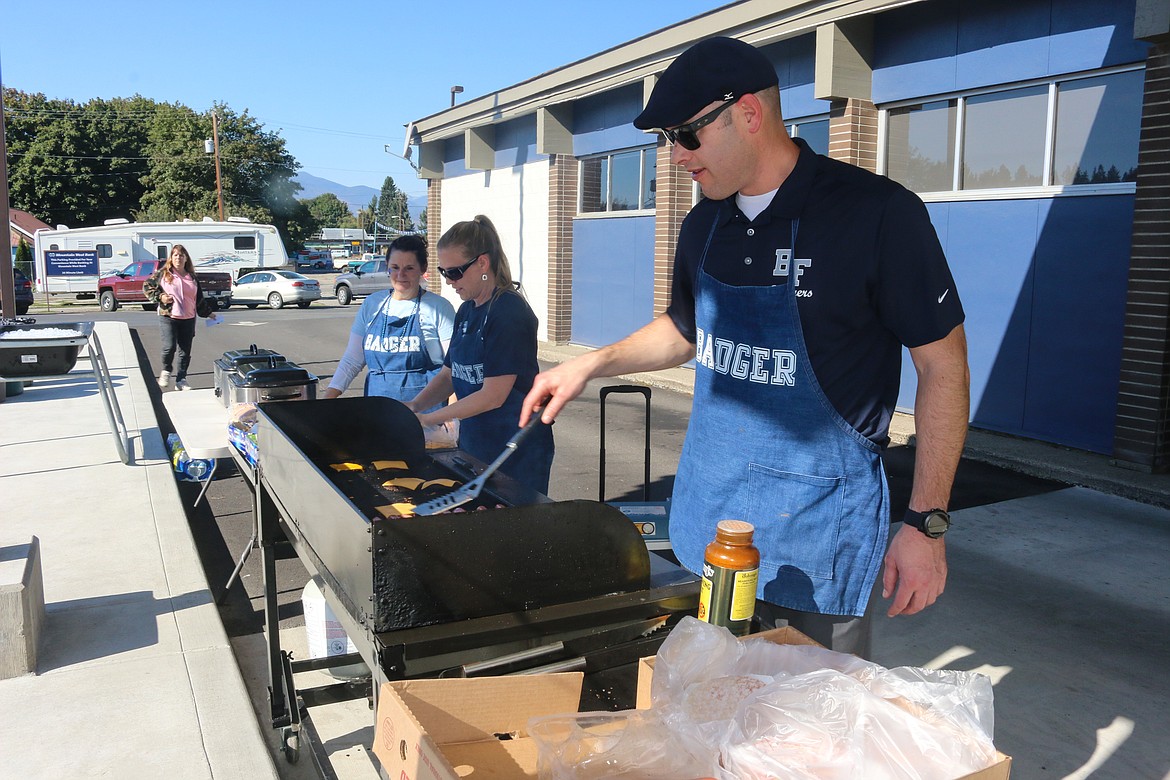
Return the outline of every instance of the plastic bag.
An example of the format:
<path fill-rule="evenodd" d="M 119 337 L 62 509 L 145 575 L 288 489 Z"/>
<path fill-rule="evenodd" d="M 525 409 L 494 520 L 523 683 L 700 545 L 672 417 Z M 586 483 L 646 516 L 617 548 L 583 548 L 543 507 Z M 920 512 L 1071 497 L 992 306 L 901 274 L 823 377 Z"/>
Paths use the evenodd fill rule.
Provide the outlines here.
<path fill-rule="evenodd" d="M 437 449 L 452 448 L 457 447 L 459 431 L 459 419 L 453 419 L 436 426 L 424 428 L 425 449 Z"/>
<path fill-rule="evenodd" d="M 591 712 L 540 717 L 529 720 L 528 733 L 537 744 L 539 776 L 543 780 L 600 780 L 604 778 L 621 778 L 625 780 L 683 780 L 713 777 L 717 770 L 713 755 L 695 755 L 662 721 L 654 709 L 616 712 Z"/>
<path fill-rule="evenodd" d="M 739 641 L 726 630 L 687 616 L 675 627 L 657 654 L 649 710 L 618 713 L 582 713 L 535 719 L 528 726 L 540 753 L 541 777 L 547 780 L 586 780 L 604 777 L 650 780 L 710 777 L 722 780 L 855 780 L 923 780 L 964 775 L 990 766 L 998 759 L 990 738 L 993 732 L 992 688 L 989 679 L 976 673 L 898 667 L 891 670 L 852 656 L 812 646 L 778 645 L 761 638 Z"/>
<path fill-rule="evenodd" d="M 681 621 L 659 651 L 652 688 L 652 707 L 671 731 L 685 742 L 719 755 L 723 778 L 833 778 L 922 780 L 926 778 L 956 777 L 994 764 L 992 688 L 987 677 L 973 673 L 902 668 L 891 670 L 852 656 L 812 646 L 778 645 L 763 639 L 736 640 L 728 631 L 688 617 Z"/>

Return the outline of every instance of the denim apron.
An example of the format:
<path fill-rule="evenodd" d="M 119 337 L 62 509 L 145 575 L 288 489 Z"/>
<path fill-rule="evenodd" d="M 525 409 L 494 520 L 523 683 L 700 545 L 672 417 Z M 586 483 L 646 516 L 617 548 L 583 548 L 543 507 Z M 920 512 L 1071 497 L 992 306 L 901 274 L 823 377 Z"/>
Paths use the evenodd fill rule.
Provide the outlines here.
<path fill-rule="evenodd" d="M 850 426 L 831 405 L 812 372 L 799 317 L 794 283 L 756 287 L 726 286 L 703 269 L 715 230 L 713 225 L 698 266 L 696 282 L 696 356 L 694 402 L 674 487 L 671 520 L 672 546 L 681 563 L 693 572 L 701 571 L 706 545 L 713 540 L 719 519 L 743 519 L 755 525 L 754 542 L 761 552 L 757 599 L 796 610 L 835 615 L 862 615 L 880 567 L 888 534 L 889 496 L 878 446 Z M 798 218 L 792 224 L 791 246 L 795 257 Z"/>
<path fill-rule="evenodd" d="M 386 306 L 391 298 L 387 297 L 367 327 L 364 351 L 368 372 L 365 384 L 365 394 L 383 396 L 405 402 L 414 398 L 439 371 L 442 366 L 433 362 L 425 345 L 420 318 L 422 291 L 420 291 L 411 314 L 406 317 L 391 317 L 386 312 Z"/>
<path fill-rule="evenodd" d="M 518 423 L 525 393 L 513 386 L 500 408 L 459 420 L 459 448 L 489 464 L 503 451 L 506 443 L 519 430 Z M 484 334 L 490 314 L 490 307 L 476 328 L 462 332 L 467 323 L 457 323 L 449 350 L 449 357 L 453 367 L 458 365 L 461 370 L 451 372 L 455 396 L 461 399 L 483 388 L 483 366 L 486 349 Z M 499 470 L 543 495 L 547 494 L 554 447 L 551 426 L 541 425 L 530 433 Z"/>

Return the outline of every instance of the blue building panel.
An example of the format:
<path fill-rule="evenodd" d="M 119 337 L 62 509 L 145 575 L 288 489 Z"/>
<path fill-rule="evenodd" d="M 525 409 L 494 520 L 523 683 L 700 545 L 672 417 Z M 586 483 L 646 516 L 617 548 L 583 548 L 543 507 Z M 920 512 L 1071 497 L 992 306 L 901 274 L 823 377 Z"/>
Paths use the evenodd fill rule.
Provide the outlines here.
<path fill-rule="evenodd" d="M 1016 0 L 981 0 L 977 3 L 964 1 L 958 4 L 959 18 L 955 69 L 956 89 L 966 89 L 1000 84 L 1048 75 L 1050 0 L 1043 2 L 1020 2 Z"/>
<path fill-rule="evenodd" d="M 873 86 L 873 101 L 880 104 L 1144 61 L 1147 44 L 1133 40 L 1134 4 L 1092 0 L 945 0 L 897 8 L 876 17 Z"/>
<path fill-rule="evenodd" d="M 548 155 L 539 155 L 536 150 L 536 117 L 534 113 L 517 119 L 495 125 L 495 153 L 494 167 L 502 169 L 519 166 L 542 159 L 546 159 Z"/>
<path fill-rule="evenodd" d="M 761 49 L 776 68 L 784 118 L 789 119 L 828 113 L 831 106 L 830 101 L 818 100 L 814 97 L 815 63 L 815 34 L 811 33 L 765 47 Z"/>
<path fill-rule="evenodd" d="M 462 134 L 445 140 L 443 148 L 443 178 L 450 178 L 472 172 L 465 167 L 466 158 L 464 137 Z"/>
<path fill-rule="evenodd" d="M 573 115 L 574 155 L 580 157 L 653 144 L 656 140 L 653 134 L 644 132 L 634 127 L 632 122 L 642 110 L 642 88 L 639 83 L 578 100 L 574 105 Z"/>
<path fill-rule="evenodd" d="M 1133 205 L 1133 196 L 1105 196 L 1054 199 L 1040 202 L 1040 227 L 1035 246 L 1034 298 L 1024 414 L 1024 435 L 1105 454 L 1112 453 L 1114 420 L 1119 385 Z"/>
<path fill-rule="evenodd" d="M 1102 453 L 1110 453 L 1119 378 L 1133 196 L 1110 196 L 927 204 L 965 305 L 971 385 L 971 420 L 976 427 L 1035 438 Z M 907 355 L 904 361 L 898 408 L 912 411 L 917 384 L 914 369 Z"/>
<path fill-rule="evenodd" d="M 623 338 L 649 322 L 653 316 L 653 281 L 654 217 L 575 219 L 573 232 L 572 343 L 595 347 L 603 346 Z"/>

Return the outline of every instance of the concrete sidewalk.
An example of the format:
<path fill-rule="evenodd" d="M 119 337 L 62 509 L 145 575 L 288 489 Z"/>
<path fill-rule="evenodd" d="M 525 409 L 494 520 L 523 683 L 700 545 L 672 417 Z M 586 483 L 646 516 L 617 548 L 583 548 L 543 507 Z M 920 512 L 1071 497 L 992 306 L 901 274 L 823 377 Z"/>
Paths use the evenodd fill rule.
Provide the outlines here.
<path fill-rule="evenodd" d="M 84 351 L 73 374 L 41 381 L 0 404 L 0 550 L 40 539 L 46 613 L 35 674 L 0 681 L 0 778 L 44 778 L 98 776 L 126 778 L 257 778 L 277 776 L 198 558 L 130 334 L 125 323 L 101 322 L 96 325 L 131 437 L 132 464 L 121 463 Z"/>

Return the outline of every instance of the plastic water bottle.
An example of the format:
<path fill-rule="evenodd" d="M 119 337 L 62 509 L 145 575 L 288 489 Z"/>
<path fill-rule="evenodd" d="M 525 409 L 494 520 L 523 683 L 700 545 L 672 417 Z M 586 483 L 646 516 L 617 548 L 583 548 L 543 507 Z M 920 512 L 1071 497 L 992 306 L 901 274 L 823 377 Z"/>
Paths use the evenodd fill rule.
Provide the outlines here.
<path fill-rule="evenodd" d="M 188 456 L 177 434 L 172 433 L 167 436 L 167 447 L 174 471 L 180 478 L 189 481 L 201 481 L 207 478 L 215 461 L 206 459 L 193 459 Z"/>

